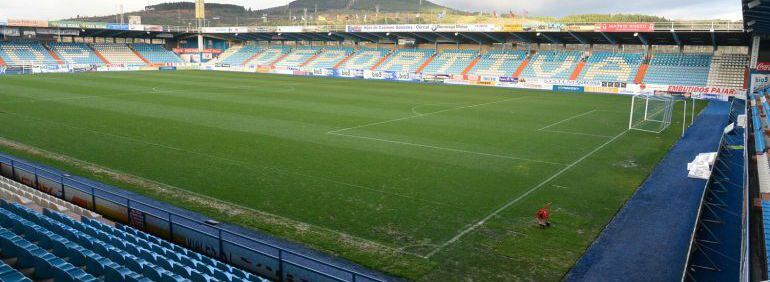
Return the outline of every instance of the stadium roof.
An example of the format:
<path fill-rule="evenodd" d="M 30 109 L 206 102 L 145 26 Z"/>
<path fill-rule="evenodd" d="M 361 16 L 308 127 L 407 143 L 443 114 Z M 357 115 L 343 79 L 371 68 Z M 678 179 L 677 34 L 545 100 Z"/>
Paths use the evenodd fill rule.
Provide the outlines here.
<path fill-rule="evenodd" d="M 757 35 L 770 35 L 770 0 L 742 0 L 745 29 L 750 33 Z"/>

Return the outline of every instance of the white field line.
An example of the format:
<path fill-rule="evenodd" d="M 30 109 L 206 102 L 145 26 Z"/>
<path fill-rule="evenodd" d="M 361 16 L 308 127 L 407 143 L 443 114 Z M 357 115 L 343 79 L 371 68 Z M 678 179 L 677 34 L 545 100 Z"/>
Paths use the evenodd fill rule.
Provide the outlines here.
<path fill-rule="evenodd" d="M 452 244 L 464 236 L 482 225 L 487 221 L 496 216 L 500 213 L 539 189 L 546 184 L 560 176 L 575 166 L 591 156 L 600 150 L 613 142 L 628 132 L 630 130 L 625 130 L 603 144 L 588 153 L 569 165 L 565 167 L 543 181 L 534 186 L 524 193 L 508 202 L 485 217 L 476 223 L 461 231 L 451 239 L 442 244 L 427 255 L 427 257 L 431 257 L 448 246 Z"/>
<path fill-rule="evenodd" d="M 444 147 L 422 144 L 400 141 L 384 139 L 379 138 L 356 135 L 342 133 L 330 132 L 326 134 L 348 137 L 369 140 L 403 145 L 419 147 L 431 149 L 448 151 L 490 157 L 506 159 L 541 163 L 555 165 L 564 166 L 568 165 L 563 163 L 553 162 L 538 160 L 523 158 L 513 156 L 496 154 L 472 151 L 460 149 Z"/>
<path fill-rule="evenodd" d="M 597 111 L 596 109 L 590 111 L 573 116 L 569 117 L 557 122 L 551 124 L 541 128 L 536 131 L 541 131 L 557 125 L 571 120 L 576 119 L 589 114 L 593 113 Z"/>
<path fill-rule="evenodd" d="M 523 99 L 528 97 L 523 97 L 510 98 L 499 100 L 478 104 L 453 108 L 442 110 L 421 114 L 416 114 L 399 118 L 384 121 L 365 124 L 346 128 L 326 132 L 330 134 L 342 132 L 371 126 L 385 124 L 400 121 L 437 114 L 452 111 L 471 108 L 494 104 Z"/>
<path fill-rule="evenodd" d="M 594 137 L 605 138 L 612 138 L 613 136 L 604 135 L 594 134 L 579 132 L 568 131 L 554 130 L 541 130 L 539 131 L 546 132 L 559 133 L 564 134 L 568 134 L 577 135 Z"/>

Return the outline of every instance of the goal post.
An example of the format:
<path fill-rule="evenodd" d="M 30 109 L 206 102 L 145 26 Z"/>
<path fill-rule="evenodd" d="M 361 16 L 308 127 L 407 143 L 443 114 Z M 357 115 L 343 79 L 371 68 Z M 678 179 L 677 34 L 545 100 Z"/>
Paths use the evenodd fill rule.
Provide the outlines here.
<path fill-rule="evenodd" d="M 656 133 L 660 133 L 667 129 L 671 124 L 675 100 L 672 96 L 649 95 L 637 95 L 632 97 L 629 121 L 629 130 L 636 130 Z"/>

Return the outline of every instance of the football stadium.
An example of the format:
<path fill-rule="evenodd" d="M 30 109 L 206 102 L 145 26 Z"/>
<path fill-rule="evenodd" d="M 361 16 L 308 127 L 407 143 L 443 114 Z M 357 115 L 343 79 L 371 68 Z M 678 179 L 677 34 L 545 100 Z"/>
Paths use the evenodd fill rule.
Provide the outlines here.
<path fill-rule="evenodd" d="M 176 2 L 97 12 L 52 4 L 11 0 L 0 10 L 0 281 L 767 281 L 770 277 L 770 160 L 770 2 L 766 0 L 723 0 L 741 15 L 734 19 L 673 19 L 666 15 L 568 13 L 532 15 L 514 0 L 500 10 L 483 10 L 487 3 L 441 6 L 452 1 L 347 1 L 313 0 L 223 3 Z M 56 13 L 28 17 L 22 10 Z"/>

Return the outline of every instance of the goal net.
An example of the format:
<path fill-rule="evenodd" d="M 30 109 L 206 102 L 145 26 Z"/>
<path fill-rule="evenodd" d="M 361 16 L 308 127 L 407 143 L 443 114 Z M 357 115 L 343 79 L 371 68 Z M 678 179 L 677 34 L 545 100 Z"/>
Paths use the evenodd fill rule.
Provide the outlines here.
<path fill-rule="evenodd" d="M 638 95 L 637 95 L 632 98 L 631 110 L 629 124 L 629 129 L 649 132 L 660 133 L 671 125 L 674 105 L 675 102 L 672 96 Z"/>

